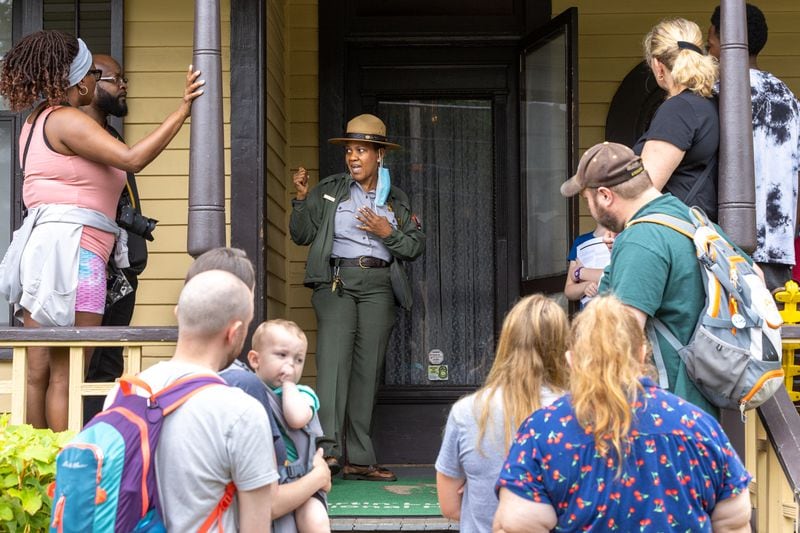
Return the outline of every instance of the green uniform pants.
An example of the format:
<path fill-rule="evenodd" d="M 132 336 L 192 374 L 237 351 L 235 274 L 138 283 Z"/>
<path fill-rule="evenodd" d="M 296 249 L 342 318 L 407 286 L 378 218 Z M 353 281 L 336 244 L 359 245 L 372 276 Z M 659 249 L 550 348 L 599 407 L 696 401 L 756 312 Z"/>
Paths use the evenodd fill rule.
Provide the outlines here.
<path fill-rule="evenodd" d="M 363 269 L 359 267 L 341 267 L 338 273 L 344 285 L 333 292 L 330 284 L 318 284 L 313 293 L 312 302 L 318 323 L 316 361 L 318 374 L 316 391 L 320 401 L 319 417 L 325 436 L 319 441 L 326 455 L 344 457 L 342 445 L 346 443 L 346 458 L 348 462 L 363 465 L 374 465 L 377 461 L 371 438 L 371 425 L 376 393 L 383 372 L 385 355 L 395 316 L 395 304 L 388 268 Z"/>

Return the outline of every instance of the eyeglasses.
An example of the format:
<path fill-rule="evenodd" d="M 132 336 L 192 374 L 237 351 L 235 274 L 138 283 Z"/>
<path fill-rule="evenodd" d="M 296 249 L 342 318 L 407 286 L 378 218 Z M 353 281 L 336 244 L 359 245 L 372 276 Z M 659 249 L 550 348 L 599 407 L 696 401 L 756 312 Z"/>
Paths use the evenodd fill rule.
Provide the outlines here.
<path fill-rule="evenodd" d="M 121 77 L 117 75 L 117 76 L 98 77 L 98 81 L 103 81 L 117 84 L 118 86 L 127 85 L 128 81 L 127 77 Z"/>
<path fill-rule="evenodd" d="M 98 69 L 89 69 L 87 73 L 88 75 L 92 75 L 95 79 L 95 81 L 98 81 L 102 79 L 102 70 Z"/>

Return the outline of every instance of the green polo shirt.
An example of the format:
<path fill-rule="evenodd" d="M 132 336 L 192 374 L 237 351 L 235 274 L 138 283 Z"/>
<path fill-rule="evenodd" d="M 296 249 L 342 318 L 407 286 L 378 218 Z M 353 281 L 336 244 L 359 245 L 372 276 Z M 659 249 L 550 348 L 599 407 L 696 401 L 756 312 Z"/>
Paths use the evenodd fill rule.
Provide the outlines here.
<path fill-rule="evenodd" d="M 610 265 L 606 268 L 600 284 L 600 292 L 611 292 L 624 303 L 662 321 L 683 345 L 689 342 L 705 303 L 705 294 L 700 266 L 697 260 L 694 245 L 687 237 L 669 228 L 657 224 L 644 223 L 631 226 L 618 235 L 613 247 Z M 698 406 L 719 419 L 719 410 L 705 399 L 689 378 L 683 362 L 668 342 L 659 335 L 658 339 L 668 378 L 670 391 Z M 670 194 L 665 194 L 645 204 L 631 219 L 658 213 L 670 215 L 689 222 L 687 206 Z"/>

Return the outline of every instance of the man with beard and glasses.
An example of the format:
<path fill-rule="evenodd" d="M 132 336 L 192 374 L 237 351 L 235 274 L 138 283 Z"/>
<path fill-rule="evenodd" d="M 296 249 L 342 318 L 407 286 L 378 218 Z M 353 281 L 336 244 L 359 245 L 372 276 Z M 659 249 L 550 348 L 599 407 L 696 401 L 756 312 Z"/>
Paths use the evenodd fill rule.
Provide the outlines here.
<path fill-rule="evenodd" d="M 665 226 L 649 223 L 626 226 L 632 220 L 657 213 L 669 215 L 691 223 L 688 206 L 669 193 L 662 194 L 653 185 L 640 157 L 624 145 L 606 142 L 590 147 L 580 160 L 576 174 L 561 186 L 562 196 L 569 197 L 579 194 L 584 198 L 594 219 L 615 234 L 610 263 L 600 280 L 599 293 L 611 292 L 630 308 L 643 329 L 648 318 L 658 318 L 684 346 L 689 342 L 705 303 L 703 281 L 693 242 L 683 235 Z M 668 390 L 719 418 L 719 410 L 704 397 L 689 378 L 684 364 L 675 349 L 659 335 L 658 340 L 668 380 Z M 741 255 L 751 261 L 742 251 Z"/>
<path fill-rule="evenodd" d="M 125 141 L 118 131 L 108 123 L 108 116 L 121 117 L 127 116 L 127 79 L 120 64 L 108 55 L 97 54 L 93 56 L 97 70 L 101 70 L 102 74 L 95 87 L 94 97 L 91 104 L 80 108 L 120 141 Z M 128 253 L 130 266 L 121 272 L 131 286 L 132 291 L 106 307 L 102 322 L 102 326 L 129 326 L 134 310 L 138 277 L 146 266 L 148 253 L 144 235 L 131 230 L 129 226 L 123 224 L 128 234 Z M 112 382 L 122 375 L 124 367 L 122 347 L 99 347 L 94 352 L 87 373 L 87 382 Z M 127 183 L 120 196 L 118 207 L 118 222 L 123 209 L 127 209 L 127 214 L 135 213 L 141 216 L 139 196 L 134 174 L 127 171 Z M 84 422 L 90 420 L 102 407 L 102 398 L 89 396 L 84 401 Z M 143 216 L 139 221 L 140 226 L 146 220 Z M 147 232 L 147 238 L 152 240 L 152 235 Z"/>

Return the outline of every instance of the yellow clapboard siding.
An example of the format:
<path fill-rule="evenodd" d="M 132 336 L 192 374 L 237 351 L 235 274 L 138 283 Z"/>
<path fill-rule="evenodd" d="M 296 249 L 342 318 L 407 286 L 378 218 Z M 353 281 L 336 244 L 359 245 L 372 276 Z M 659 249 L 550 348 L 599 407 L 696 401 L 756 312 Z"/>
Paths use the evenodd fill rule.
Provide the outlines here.
<path fill-rule="evenodd" d="M 318 124 L 319 118 L 319 110 L 318 106 L 319 102 L 316 98 L 297 98 L 293 94 L 289 101 L 289 114 L 292 118 L 294 122 L 306 122 Z"/>
<path fill-rule="evenodd" d="M 318 49 L 318 30 L 314 28 L 293 28 L 289 35 L 289 45 L 292 50 L 303 51 L 312 51 L 316 52 Z"/>
<path fill-rule="evenodd" d="M 286 314 L 286 264 L 285 255 L 286 241 L 285 188 L 277 176 L 284 176 L 287 172 L 286 159 L 288 118 L 286 114 L 286 48 L 287 44 L 286 3 L 273 0 L 267 3 L 267 70 L 266 77 L 267 89 L 266 102 L 267 116 L 266 135 L 267 139 L 266 160 L 268 170 L 265 179 L 267 221 L 264 236 L 267 252 L 266 262 L 267 276 L 265 289 L 267 296 L 268 316 L 277 317 Z"/>
<path fill-rule="evenodd" d="M 142 175 L 137 177 L 137 183 L 143 206 L 146 206 L 148 201 L 152 199 L 182 199 L 186 200 L 188 197 L 188 176 L 152 176 Z M 225 185 L 225 197 L 229 199 L 231 195 L 230 186 L 230 180 L 226 178 Z"/>
<path fill-rule="evenodd" d="M 604 104 L 592 103 L 585 103 L 580 106 L 580 119 L 581 117 L 580 126 L 605 126 L 608 107 Z"/>
<path fill-rule="evenodd" d="M 315 86 L 317 86 L 319 63 L 319 54 L 315 52 L 300 51 L 289 54 L 289 61 L 292 66 L 291 78 L 293 87 L 296 80 L 299 80 L 298 83 L 309 83 L 313 80 Z"/>
<path fill-rule="evenodd" d="M 149 21 L 140 21 L 125 22 L 125 37 L 126 47 L 162 47 L 167 48 L 192 46 L 192 39 L 194 22 L 190 21 L 164 21 L 159 18 Z M 221 43 L 230 43 L 229 21 L 221 25 Z M 157 17 L 157 12 L 153 12 L 154 17 Z M 183 4 L 186 0 L 180 0 Z"/>
<path fill-rule="evenodd" d="M 288 251 L 288 256 L 287 256 L 290 261 L 301 263 L 305 262 L 308 252 L 308 246 L 303 246 L 295 245 L 294 243 L 290 243 L 287 249 Z"/>
<path fill-rule="evenodd" d="M 307 168 L 319 168 L 319 149 L 317 145 L 313 146 L 292 146 L 289 151 L 289 156 L 288 163 L 291 168 L 296 168 L 300 166 Z"/>
<path fill-rule="evenodd" d="M 292 29 L 299 28 L 310 28 L 318 31 L 318 17 L 317 2 L 311 2 L 303 4 L 298 2 L 292 2 L 288 7 L 290 24 Z"/>
<path fill-rule="evenodd" d="M 139 280 L 150 279 L 183 279 L 193 259 L 186 251 L 162 253 L 152 251 L 152 243 L 148 244 L 150 250 L 147 267 L 140 277 Z M 161 239 L 157 235 L 156 240 Z"/>
<path fill-rule="evenodd" d="M 267 123 L 267 133 L 269 141 L 268 148 L 273 151 L 278 158 L 283 162 L 287 146 L 286 125 L 286 120 L 281 116 L 277 117 L 272 117 Z"/>
<path fill-rule="evenodd" d="M 267 97 L 266 102 L 268 120 L 267 121 L 268 127 L 274 128 L 276 132 L 280 132 L 280 137 L 285 138 L 284 130 L 287 120 L 288 120 L 284 113 L 284 105 L 285 99 L 276 99 L 272 95 Z M 272 139 L 268 138 L 268 144 L 271 144 Z"/>
<path fill-rule="evenodd" d="M 184 92 L 186 80 L 186 69 L 191 61 L 191 57 L 188 57 L 184 65 L 180 66 L 179 70 L 164 72 L 151 70 L 134 72 L 126 72 L 130 85 L 131 94 L 137 98 L 160 98 L 174 95 L 173 107 L 170 112 L 174 111 L 179 105 Z M 223 97 L 229 97 L 230 79 L 229 71 L 222 70 L 221 85 Z M 206 83 L 211 83 L 210 79 L 206 79 Z M 202 73 L 200 79 L 204 79 Z"/>
<path fill-rule="evenodd" d="M 129 145 L 133 144 L 146 136 L 154 130 L 153 126 L 149 124 L 126 124 L 125 130 L 126 139 L 130 138 Z M 189 149 L 190 145 L 190 128 L 184 126 L 170 143 L 168 148 L 175 149 Z M 230 149 L 230 124 L 228 123 L 223 125 L 223 145 L 225 149 Z"/>
<path fill-rule="evenodd" d="M 319 132 L 319 125 L 316 123 L 300 122 L 298 123 L 292 123 L 289 135 L 290 140 L 298 139 L 299 140 L 305 140 L 318 138 Z"/>
<path fill-rule="evenodd" d="M 289 147 L 286 156 L 289 168 L 294 169 L 302 165 L 309 170 L 309 185 L 315 186 L 319 181 L 319 71 L 317 1 L 292 2 L 289 11 L 289 41 L 287 49 L 288 64 L 292 67 L 287 74 L 288 86 L 287 116 L 289 117 L 288 134 Z M 305 271 L 305 259 L 308 247 L 299 247 L 287 239 L 286 251 L 288 313 L 309 335 L 309 350 L 314 350 L 316 345 L 316 334 L 312 340 L 310 332 L 316 330 L 316 321 L 310 308 L 311 291 L 301 287 Z M 285 201 L 287 205 L 295 193 L 287 172 L 285 184 L 287 194 Z"/>
<path fill-rule="evenodd" d="M 130 80 L 131 74 L 143 71 L 158 71 L 181 72 L 185 73 L 192 60 L 193 49 L 191 43 L 186 46 L 164 47 L 137 47 L 135 55 L 125 61 L 125 70 Z M 222 43 L 221 51 L 222 65 L 230 65 L 230 48 L 226 43 Z"/>
<path fill-rule="evenodd" d="M 139 173 L 142 175 L 188 175 L 189 167 L 189 149 L 175 149 L 169 148 L 163 152 L 152 162 Z M 229 150 L 226 150 L 224 171 L 227 179 L 229 179 L 230 169 Z"/>
<path fill-rule="evenodd" d="M 268 272 L 272 275 L 282 280 L 286 280 L 286 262 L 285 258 L 274 252 L 269 254 L 268 254 L 266 262 Z"/>
<path fill-rule="evenodd" d="M 617 84 L 638 64 L 642 62 L 642 57 L 606 58 L 595 58 L 584 58 L 579 61 L 579 70 L 582 82 L 590 82 L 609 81 Z"/>
<path fill-rule="evenodd" d="M 126 22 L 146 22 L 154 19 L 154 14 L 157 14 L 157 19 L 164 21 L 192 21 L 194 17 L 193 3 L 184 1 L 144 0 L 126 1 L 124 13 Z M 229 25 L 230 19 L 230 0 L 220 0 L 220 19 Z"/>
<path fill-rule="evenodd" d="M 168 115 L 176 110 L 180 104 L 180 97 L 183 92 L 164 94 L 157 98 L 138 98 L 136 89 L 132 87 L 128 101 L 129 113 L 125 120 L 126 128 L 132 124 L 147 124 L 151 125 L 153 129 L 165 119 Z M 230 99 L 227 97 L 223 97 L 223 119 L 226 124 L 229 123 L 230 111 Z M 136 142 L 126 135 L 126 139 L 129 143 Z M 184 126 L 190 124 L 190 118 Z"/>
<path fill-rule="evenodd" d="M 137 290 L 136 300 L 138 305 L 165 305 L 174 304 L 177 300 L 179 294 L 184 284 L 183 279 L 172 279 L 168 280 L 162 279 L 151 279 L 149 280 L 143 280 L 140 284 Z"/>
<path fill-rule="evenodd" d="M 144 326 L 173 326 L 177 324 L 174 314 L 175 303 L 156 305 L 137 305 L 135 309 L 133 319 L 137 325 Z"/>
<path fill-rule="evenodd" d="M 146 206 L 148 216 L 159 220 L 158 230 L 162 227 L 184 225 L 187 223 L 188 211 L 188 201 L 180 199 L 150 199 L 142 207 Z M 230 201 L 228 198 L 225 203 L 226 215 L 226 222 L 230 222 Z"/>
<path fill-rule="evenodd" d="M 296 302 L 299 309 L 301 302 L 306 302 L 306 307 L 310 307 L 311 303 L 311 299 L 312 291 L 310 288 L 303 286 L 290 286 L 289 291 L 289 295 L 290 301 Z"/>
<path fill-rule="evenodd" d="M 282 303 L 286 302 L 287 296 L 286 285 L 285 280 L 277 277 L 274 274 L 267 277 L 266 291 L 270 298 Z"/>

